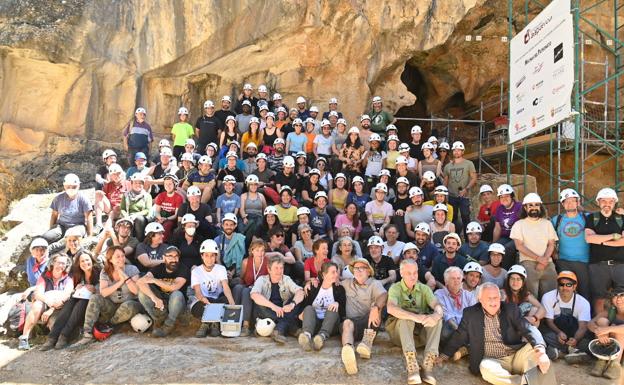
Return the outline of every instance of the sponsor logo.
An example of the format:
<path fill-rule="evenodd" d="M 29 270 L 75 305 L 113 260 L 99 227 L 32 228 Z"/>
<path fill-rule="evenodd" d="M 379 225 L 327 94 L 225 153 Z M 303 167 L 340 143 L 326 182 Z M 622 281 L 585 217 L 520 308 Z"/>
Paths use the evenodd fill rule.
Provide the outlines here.
<path fill-rule="evenodd" d="M 515 84 L 516 88 L 519 88 L 522 83 L 526 80 L 526 76 L 524 74 Z"/>
<path fill-rule="evenodd" d="M 565 87 L 565 84 L 560 84 L 562 85 L 558 85 L 552 88 L 552 94 L 555 95 L 562 91 Z"/>
<path fill-rule="evenodd" d="M 539 48 L 533 52 L 531 56 L 524 60 L 525 66 L 526 66 L 543 53 L 547 51 L 552 44 L 552 41 L 548 41 L 543 47 Z"/>
<path fill-rule="evenodd" d="M 567 105 L 566 103 L 556 107 L 552 107 L 550 111 L 551 118 L 563 112 Z"/>
<path fill-rule="evenodd" d="M 528 28 L 524 36 L 524 44 L 528 44 L 530 40 L 534 38 L 542 31 L 544 27 L 552 21 L 552 16 L 549 16 L 548 18 L 543 21 L 539 23 L 533 28 Z"/>
<path fill-rule="evenodd" d="M 541 97 L 537 97 L 533 99 L 532 104 L 534 106 L 536 106 L 542 102 L 543 98 Z"/>
<path fill-rule="evenodd" d="M 563 51 L 563 43 L 561 43 L 556 46 L 555 47 L 553 51 L 554 53 L 554 63 L 556 63 L 562 59 L 563 57 L 564 52 Z"/>
<path fill-rule="evenodd" d="M 531 117 L 531 127 L 535 128 L 534 127 L 536 126 L 537 122 L 536 118 L 534 117 L 535 116 Z"/>
<path fill-rule="evenodd" d="M 526 124 L 515 123 L 514 128 L 517 134 L 518 133 L 526 130 Z"/>
<path fill-rule="evenodd" d="M 544 65 L 544 62 L 542 62 L 538 64 L 534 67 L 533 74 L 535 74 L 539 73 L 542 69 Z"/>
<path fill-rule="evenodd" d="M 519 115 L 525 111 L 525 108 L 520 108 L 520 109 L 516 111 L 516 115 Z"/>
<path fill-rule="evenodd" d="M 542 80 L 538 82 L 533 85 L 532 88 L 534 90 L 536 90 L 542 87 L 544 83 L 544 80 Z"/>
<path fill-rule="evenodd" d="M 562 66 L 558 67 L 553 71 L 552 76 L 554 78 L 556 78 L 562 75 L 565 71 L 565 65 L 560 65 Z"/>
<path fill-rule="evenodd" d="M 516 101 L 518 103 L 519 103 L 524 99 L 525 95 L 524 93 L 519 93 L 515 95 Z"/>

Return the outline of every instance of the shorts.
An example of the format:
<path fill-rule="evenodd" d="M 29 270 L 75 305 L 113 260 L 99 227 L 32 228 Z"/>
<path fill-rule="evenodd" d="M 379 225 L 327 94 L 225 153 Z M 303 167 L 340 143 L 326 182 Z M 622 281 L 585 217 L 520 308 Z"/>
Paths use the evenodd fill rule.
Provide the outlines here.
<path fill-rule="evenodd" d="M 354 330 L 353 335 L 354 337 L 354 341 L 358 341 L 362 339 L 363 338 L 364 330 L 368 328 L 368 316 L 364 317 L 350 318 L 346 318 L 353 322 L 354 326 Z"/>
<path fill-rule="evenodd" d="M 606 263 L 591 263 L 589 265 L 590 287 L 593 299 L 603 298 L 607 298 L 610 289 L 620 290 L 624 290 L 624 263 L 609 265 Z"/>

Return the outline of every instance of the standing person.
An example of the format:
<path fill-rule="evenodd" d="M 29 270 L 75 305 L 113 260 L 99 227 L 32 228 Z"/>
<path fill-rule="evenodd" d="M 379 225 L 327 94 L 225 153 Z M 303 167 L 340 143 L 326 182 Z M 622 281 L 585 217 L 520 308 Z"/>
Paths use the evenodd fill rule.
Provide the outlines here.
<path fill-rule="evenodd" d="M 382 135 L 384 134 L 386 126 L 387 126 L 396 122 L 396 120 L 392 114 L 382 109 L 383 105 L 382 99 L 379 95 L 372 98 L 372 109 L 368 113 L 371 119 L 371 130 L 375 133 Z"/>
<path fill-rule="evenodd" d="M 166 242 L 177 224 L 177 216 L 178 210 L 185 200 L 176 190 L 179 181 L 175 175 L 167 174 L 164 178 L 164 191 L 157 195 L 154 202 L 155 221 L 161 224 L 165 230 L 164 235 L 164 239 Z"/>
<path fill-rule="evenodd" d="M 238 95 L 237 100 L 238 101 L 235 107 L 236 114 L 241 114 L 243 111 L 245 105 L 249 105 L 251 111 L 252 106 L 258 106 L 258 100 L 253 94 L 253 87 L 250 83 L 245 83 L 243 87 L 242 92 Z"/>
<path fill-rule="evenodd" d="M 392 216 L 394 215 L 394 210 L 392 206 L 384 200 L 388 190 L 387 186 L 382 183 L 378 183 L 374 189 L 374 195 L 375 199 L 366 204 L 365 209 L 367 220 L 373 235 L 382 236 L 384 232 L 385 227 L 390 224 Z"/>
<path fill-rule="evenodd" d="M 591 277 L 590 284 L 590 290 L 595 313 L 602 311 L 609 289 L 624 290 L 624 217 L 615 212 L 618 199 L 617 193 L 611 188 L 603 188 L 597 194 L 596 199 L 601 211 L 590 214 L 587 218 L 585 229 L 586 240 L 590 245 L 590 256 L 589 273 Z"/>
<path fill-rule="evenodd" d="M 151 126 L 146 121 L 146 110 L 142 107 L 138 107 L 135 111 L 135 115 L 131 122 L 125 127 L 122 133 L 124 149 L 128 152 L 128 159 L 130 163 L 133 162 L 136 152 L 143 152 L 149 160 L 150 147 L 153 140 L 153 134 Z"/>
<path fill-rule="evenodd" d="M 410 150 L 409 154 L 411 158 L 417 159 L 419 162 L 425 159 L 422 150 L 423 143 L 421 143 L 422 129 L 419 125 L 415 125 L 410 129 L 411 140 L 409 144 Z"/>
<path fill-rule="evenodd" d="M 368 261 L 362 258 L 355 258 L 349 266 L 349 270 L 354 277 L 343 279 L 342 284 L 345 290 L 346 298 L 346 318 L 343 323 L 341 338 L 342 346 L 341 357 L 347 373 L 353 376 L 358 371 L 355 351 L 359 354 L 360 358 L 370 359 L 374 340 L 382 321 L 382 310 L 386 304 L 388 295 L 382 284 L 373 278 L 374 270 Z M 354 345 L 357 340 L 361 341 L 354 350 Z"/>
<path fill-rule="evenodd" d="M 476 183 L 477 179 L 477 173 L 472 161 L 463 158 L 465 150 L 464 144 L 460 141 L 455 141 L 452 146 L 453 156 L 453 160 L 444 167 L 444 171 L 445 179 L 444 183 L 449 189 L 449 202 L 459 209 L 459 214 L 461 215 L 462 229 L 463 231 L 470 221 L 470 192 L 472 188 Z"/>
<path fill-rule="evenodd" d="M 494 192 L 491 186 L 487 184 L 485 184 L 480 187 L 479 194 L 479 198 L 481 203 L 477 217 L 477 220 L 484 229 L 482 237 L 484 241 L 491 242 L 493 238 L 494 226 L 494 217 L 496 210 L 500 204 L 500 201 L 494 199 Z"/>
<path fill-rule="evenodd" d="M 524 373 L 537 366 L 542 373 L 547 373 L 550 366 L 550 361 L 545 353 L 544 345 L 537 344 L 522 320 L 518 307 L 514 304 L 501 302 L 500 292 L 496 284 L 486 283 L 480 287 L 477 297 L 478 303 L 465 310 L 458 330 L 454 333 L 449 342 L 442 350 L 439 362 L 447 361 L 461 346 L 468 346 L 469 356 L 469 371 L 476 376 L 480 374 L 485 381 L 492 384 L 522 384 Z"/>
<path fill-rule="evenodd" d="M 304 290 L 294 282 L 289 276 L 284 274 L 284 262 L 282 256 L 274 255 L 269 258 L 268 267 L 268 275 L 264 275 L 257 278 L 251 291 L 251 299 L 255 302 L 254 309 L 255 318 L 265 319 L 268 318 L 272 320 L 276 323 L 275 329 L 272 334 L 273 340 L 280 344 L 284 344 L 288 341 L 286 335 L 295 330 L 297 320 L 300 310 L 300 305 L 304 299 Z"/>
<path fill-rule="evenodd" d="M 305 153 L 305 147 L 307 143 L 307 138 L 303 130 L 303 123 L 301 119 L 298 118 L 294 119 L 292 124 L 295 131 L 289 133 L 286 137 L 286 153 L 290 155 L 294 156 L 300 151 Z"/>
<path fill-rule="evenodd" d="M 558 239 L 551 222 L 546 217 L 546 212 L 540 197 L 534 193 L 529 193 L 524 197 L 521 218 L 513 225 L 510 236 L 514 240 L 516 248 L 520 255 L 519 262 L 527 271 L 527 287 L 532 294 L 539 298 L 545 293 L 555 289 L 557 273 L 552 259 L 555 243 Z"/>
<path fill-rule="evenodd" d="M 443 308 L 436 297 L 428 286 L 418 281 L 418 263 L 410 259 L 401 261 L 400 270 L 402 280 L 392 285 L 388 292 L 388 314 L 387 329 L 391 339 L 394 344 L 402 347 L 403 352 L 406 362 L 408 377 L 408 384 L 419 384 L 423 381 L 429 384 L 436 385 L 436 380 L 433 376 L 433 369 L 438 353 L 438 348 L 442 328 Z M 416 335 L 418 340 L 425 343 L 424 356 L 422 367 L 422 381 L 416 356 Z"/>
<path fill-rule="evenodd" d="M 246 239 L 250 241 L 257 227 L 262 221 L 264 209 L 267 207 L 267 203 L 263 195 L 258 191 L 259 181 L 258 177 L 251 173 L 246 179 L 247 192 L 243 193 L 241 197 L 240 217 L 242 218 L 242 227 L 241 232 L 246 235 Z"/>
<path fill-rule="evenodd" d="M 319 276 L 320 283 L 317 285 L 312 285 L 305 299 L 302 304 L 303 311 L 299 317 L 303 322 L 303 332 L 299 334 L 298 341 L 301 347 L 305 350 L 321 350 L 326 340 L 333 334 L 338 332 L 340 322 L 346 317 L 346 298 L 344 286 L 339 285 L 339 275 L 338 266 L 334 263 L 329 261 L 322 264 Z"/>
<path fill-rule="evenodd" d="M 229 115 L 235 117 L 236 114 L 231 110 L 231 97 L 228 95 L 224 95 L 221 99 L 221 109 L 215 112 L 214 114 L 221 124 L 218 128 L 222 129 L 226 119 Z"/>
<path fill-rule="evenodd" d="M 137 283 L 139 290 L 138 299 L 155 324 L 152 333 L 152 337 L 164 337 L 170 334 L 174 327 L 179 315 L 184 309 L 186 305 L 185 297 L 183 292 L 190 277 L 190 271 L 188 267 L 180 263 L 181 253 L 179 249 L 175 246 L 168 246 L 163 256 L 164 263 L 152 268 L 147 274 L 140 278 Z"/>
<path fill-rule="evenodd" d="M 57 195 L 52 201 L 50 208 L 53 210 L 50 218 L 49 230 L 45 232 L 42 236 L 47 242 L 51 244 L 49 248 L 50 253 L 54 253 L 62 248 L 64 243 L 62 239 L 68 229 L 76 227 L 81 234 L 89 236 L 93 234 L 92 206 L 88 199 L 79 191 L 80 185 L 80 181 L 77 175 L 70 173 L 65 176 L 63 183 L 64 192 Z"/>
<path fill-rule="evenodd" d="M 422 179 L 427 171 L 433 172 L 436 178 L 443 179 L 443 173 L 442 164 L 439 160 L 434 157 L 435 149 L 433 145 L 429 142 L 422 143 L 421 151 L 423 159 L 419 161 L 417 168 L 418 173 L 420 178 Z"/>
<path fill-rule="evenodd" d="M 500 203 L 493 214 L 495 221 L 493 233 L 493 241 L 504 245 L 506 249 L 506 253 L 503 262 L 503 267 L 507 269 L 516 263 L 516 255 L 517 251 L 514 242 L 510 237 L 512 226 L 520 219 L 520 215 L 522 211 L 522 202 L 516 201 L 514 189 L 509 184 L 502 184 L 497 188 L 497 193 Z"/>
<path fill-rule="evenodd" d="M 242 111 L 236 115 L 235 120 L 236 126 L 238 129 L 238 133 L 241 135 L 249 131 L 249 125 L 252 118 L 255 118 L 252 111 L 252 105 L 249 100 L 245 100 L 241 103 L 242 107 Z"/>
<path fill-rule="evenodd" d="M 564 213 L 552 217 L 551 220 L 559 239 L 558 248 L 558 254 L 555 262 L 558 271 L 568 270 L 574 272 L 578 278 L 578 290 L 579 294 L 588 300 L 591 300 L 590 291 L 589 261 L 590 245 L 585 241 L 586 214 L 579 212 L 580 202 L 580 196 L 574 189 L 564 189 L 560 194 L 560 202 L 564 209 Z"/>
<path fill-rule="evenodd" d="M 387 156 L 386 152 L 381 149 L 381 138 L 377 133 L 372 133 L 368 139 L 368 149 L 366 156 L 363 160 L 363 164 L 365 167 L 365 176 L 369 185 L 377 182 L 380 173 L 383 167 L 382 168 L 383 161 Z"/>
<path fill-rule="evenodd" d="M 185 150 L 185 146 L 188 139 L 192 139 L 195 133 L 193 128 L 188 122 L 189 113 L 188 109 L 184 107 L 180 107 L 178 111 L 178 116 L 180 121 L 174 124 L 171 130 L 171 138 L 173 142 L 173 154 L 176 159 L 179 159 L 179 157 Z"/>
<path fill-rule="evenodd" d="M 221 131 L 224 127 L 226 121 L 222 121 L 217 117 L 215 115 L 215 107 L 213 101 L 209 100 L 206 100 L 203 105 L 204 110 L 204 114 L 198 118 L 195 124 L 195 136 L 198 142 L 198 149 L 201 154 L 205 154 L 206 146 L 210 143 L 218 143 L 218 139 Z"/>
<path fill-rule="evenodd" d="M 440 339 L 440 345 L 444 347 L 453 334 L 458 328 L 462 318 L 464 309 L 476 304 L 476 299 L 472 292 L 464 289 L 462 284 L 464 275 L 463 271 L 459 267 L 452 266 L 445 270 L 444 275 L 445 286 L 435 291 L 434 294 L 443 309 L 443 322 Z"/>

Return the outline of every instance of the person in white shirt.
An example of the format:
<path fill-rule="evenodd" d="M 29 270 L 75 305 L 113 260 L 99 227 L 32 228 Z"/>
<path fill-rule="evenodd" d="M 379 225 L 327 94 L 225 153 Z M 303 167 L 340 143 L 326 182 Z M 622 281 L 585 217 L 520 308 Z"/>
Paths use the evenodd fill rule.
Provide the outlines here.
<path fill-rule="evenodd" d="M 382 254 L 391 257 L 397 265 L 400 262 L 402 251 L 406 243 L 398 241 L 399 232 L 397 226 L 393 224 L 389 224 L 385 229 L 384 233 L 386 241 L 384 242 Z"/>

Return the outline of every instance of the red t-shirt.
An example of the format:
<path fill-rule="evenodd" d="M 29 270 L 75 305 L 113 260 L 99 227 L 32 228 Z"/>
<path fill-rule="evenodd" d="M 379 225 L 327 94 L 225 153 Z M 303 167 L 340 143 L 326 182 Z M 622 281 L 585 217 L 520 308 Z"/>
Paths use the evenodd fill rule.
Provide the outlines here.
<path fill-rule="evenodd" d="M 126 191 L 125 184 L 120 182 L 119 186 L 112 182 L 106 182 L 103 187 L 102 190 L 105 194 L 113 208 L 120 206 L 121 202 Z"/>
<path fill-rule="evenodd" d="M 479 213 L 477 217 L 480 223 L 489 222 L 491 217 L 495 214 L 496 210 L 500 204 L 500 200 L 496 200 L 491 204 L 489 208 L 485 205 L 486 204 L 480 206 Z"/>
<path fill-rule="evenodd" d="M 310 272 L 310 278 L 315 278 L 319 275 L 315 267 L 314 261 L 314 257 L 309 257 L 311 258 L 306 259 L 304 263 L 304 271 L 306 271 Z M 325 258 L 322 263 L 328 262 L 330 261 L 329 259 Z"/>
<path fill-rule="evenodd" d="M 179 208 L 183 203 L 184 199 L 179 193 L 175 192 L 171 197 L 167 195 L 167 192 L 160 192 L 156 197 L 154 203 L 160 206 L 162 212 L 168 213 L 170 216 L 174 214 L 177 208 Z"/>

